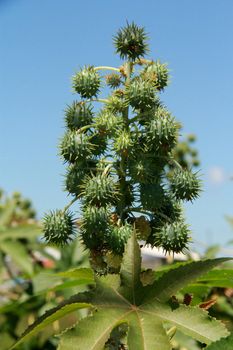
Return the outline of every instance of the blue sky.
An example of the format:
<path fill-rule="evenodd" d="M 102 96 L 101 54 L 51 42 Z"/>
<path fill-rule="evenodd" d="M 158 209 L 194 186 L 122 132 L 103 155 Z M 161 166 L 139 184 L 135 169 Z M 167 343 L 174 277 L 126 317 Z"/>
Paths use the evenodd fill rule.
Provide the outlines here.
<path fill-rule="evenodd" d="M 233 182 L 229 179 L 233 174 L 233 140 L 232 136 L 233 126 L 233 46 L 232 42 L 233 32 L 233 0 L 164 0 L 124 1 L 88 0 L 84 1 L 72 0 L 0 0 L 0 43 L 1 47 L 0 66 L 0 125 L 1 129 L 0 146 L 0 186 L 10 193 L 15 190 L 19 190 L 26 196 L 31 198 L 40 216 L 49 209 L 62 207 L 67 201 L 66 193 L 62 191 L 62 178 L 65 168 L 58 156 L 57 144 L 64 131 L 63 112 L 66 105 L 76 98 L 71 91 L 71 77 L 83 64 L 104 65 L 119 65 L 119 58 L 115 56 L 112 44 L 112 37 L 119 27 L 132 20 L 145 27 L 150 36 L 151 57 L 168 63 L 172 77 L 171 84 L 162 97 L 163 101 L 184 126 L 183 133 L 195 133 L 198 138 L 196 145 L 200 153 L 202 178 L 204 182 L 202 197 L 187 207 L 187 216 L 193 230 L 195 239 L 209 244 L 218 242 L 223 244 L 233 238 L 233 232 L 224 219 L 224 214 L 233 215 Z"/>

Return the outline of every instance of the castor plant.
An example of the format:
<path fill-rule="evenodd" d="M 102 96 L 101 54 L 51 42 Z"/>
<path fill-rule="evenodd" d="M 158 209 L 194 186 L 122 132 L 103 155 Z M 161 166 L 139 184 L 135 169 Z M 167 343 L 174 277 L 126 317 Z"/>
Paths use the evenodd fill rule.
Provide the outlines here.
<path fill-rule="evenodd" d="M 93 284 L 84 292 L 78 293 L 47 312 L 32 324 L 24 333 L 12 349 L 40 331 L 46 326 L 76 310 L 87 309 L 87 315 L 71 328 L 59 335 L 58 350 L 92 350 L 113 349 L 146 350 L 165 350 L 172 349 L 171 340 L 177 329 L 200 342 L 207 345 L 227 336 L 228 332 L 223 323 L 211 317 L 207 311 L 197 305 L 191 305 L 176 298 L 176 293 L 207 272 L 227 259 L 216 259 L 184 263 L 162 272 L 154 273 L 142 271 L 140 245 L 144 244 L 162 248 L 165 253 L 175 253 L 184 252 L 188 249 L 191 238 L 191 231 L 185 220 L 181 204 L 186 201 L 194 201 L 201 193 L 201 182 L 198 174 L 188 167 L 180 165 L 175 155 L 177 148 L 180 125 L 164 104 L 161 97 L 169 82 L 169 71 L 166 64 L 146 57 L 149 52 L 148 36 L 144 28 L 128 22 L 125 27 L 119 29 L 113 39 L 116 52 L 123 61 L 120 67 L 86 65 L 72 77 L 72 87 L 78 98 L 65 109 L 66 131 L 60 143 L 60 154 L 67 167 L 64 184 L 66 190 L 72 198 L 65 208 L 53 210 L 46 214 L 43 221 L 44 238 L 49 244 L 66 245 L 77 236 L 90 253 L 91 269 L 86 269 L 86 273 L 93 274 Z M 81 216 L 77 217 L 76 210 L 81 208 Z M 103 88 L 107 98 L 100 95 Z"/>

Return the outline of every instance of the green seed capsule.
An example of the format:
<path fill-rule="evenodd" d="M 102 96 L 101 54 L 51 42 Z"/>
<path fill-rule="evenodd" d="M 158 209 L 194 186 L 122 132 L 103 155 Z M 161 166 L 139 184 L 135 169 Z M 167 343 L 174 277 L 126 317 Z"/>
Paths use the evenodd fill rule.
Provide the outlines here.
<path fill-rule="evenodd" d="M 64 245 L 68 243 L 73 239 L 77 232 L 77 228 L 75 222 L 74 217 L 72 213 L 67 211 L 65 213 L 61 210 L 54 210 L 56 211 L 51 211 L 47 214 L 45 216 L 43 220 L 43 228 L 44 236 L 45 240 L 49 243 L 53 243 L 57 245 Z"/>
<path fill-rule="evenodd" d="M 100 86 L 100 77 L 97 71 L 94 70 L 94 67 L 90 66 L 86 66 L 88 67 L 84 67 L 84 69 L 79 72 L 74 76 L 73 77 L 73 87 L 75 91 L 81 95 L 81 97 L 85 98 L 89 98 L 97 96 Z"/>

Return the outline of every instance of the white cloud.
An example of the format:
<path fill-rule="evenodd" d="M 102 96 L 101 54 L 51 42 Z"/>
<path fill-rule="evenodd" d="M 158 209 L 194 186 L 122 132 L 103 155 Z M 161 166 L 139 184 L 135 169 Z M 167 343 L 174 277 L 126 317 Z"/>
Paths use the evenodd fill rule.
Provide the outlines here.
<path fill-rule="evenodd" d="M 225 172 L 223 168 L 216 166 L 211 168 L 210 168 L 208 172 L 208 176 L 209 180 L 212 184 L 223 184 L 221 183 L 225 182 L 228 177 Z"/>

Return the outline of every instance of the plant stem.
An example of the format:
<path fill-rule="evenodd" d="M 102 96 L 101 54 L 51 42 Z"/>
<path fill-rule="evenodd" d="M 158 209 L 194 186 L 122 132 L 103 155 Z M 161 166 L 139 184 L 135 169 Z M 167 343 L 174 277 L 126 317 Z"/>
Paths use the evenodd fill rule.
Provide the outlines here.
<path fill-rule="evenodd" d="M 93 99 L 83 100 L 79 103 L 82 104 L 93 102 L 97 102 L 106 103 L 109 101 L 107 99 L 97 98 L 95 99 Z"/>
<path fill-rule="evenodd" d="M 145 215 L 151 216 L 152 214 L 151 213 L 140 208 L 136 208 L 130 207 L 132 208 L 128 208 L 127 211 L 141 213 Z"/>
<path fill-rule="evenodd" d="M 118 68 L 107 66 L 101 66 L 97 67 L 94 67 L 94 69 L 95 71 L 100 70 L 110 70 L 120 72 L 120 69 Z"/>
<path fill-rule="evenodd" d="M 93 127 L 96 127 L 96 124 L 88 124 L 90 125 L 86 125 L 82 127 L 77 130 L 78 133 L 81 133 L 86 130 Z"/>
<path fill-rule="evenodd" d="M 126 211 L 125 209 L 127 205 L 125 204 L 127 203 L 126 198 L 129 192 L 128 185 L 127 180 L 126 182 L 127 166 L 127 157 L 126 153 L 121 155 L 120 166 L 120 171 L 118 171 L 120 190 L 122 197 L 119 205 L 117 209 L 121 220 L 122 220 L 123 223 L 126 216 Z M 132 70 L 133 66 L 132 62 L 128 61 L 126 64 L 126 76 L 125 85 L 129 85 L 130 83 Z M 125 128 L 128 132 L 129 128 L 129 106 L 127 106 L 122 114 L 124 122 Z"/>
<path fill-rule="evenodd" d="M 107 175 L 112 166 L 112 164 L 108 164 L 104 170 L 103 172 L 103 176 Z"/>
<path fill-rule="evenodd" d="M 125 85 L 129 85 L 130 83 L 132 70 L 133 66 L 132 61 L 131 63 L 130 61 L 126 63 L 126 78 Z M 123 116 L 126 128 L 128 129 L 129 127 L 129 107 L 128 105 L 125 109 L 124 113 L 123 111 Z"/>
<path fill-rule="evenodd" d="M 168 221 L 169 222 L 171 222 L 171 219 L 166 215 L 160 212 L 156 213 L 161 217 Z"/>
<path fill-rule="evenodd" d="M 64 207 L 63 212 L 64 213 L 71 207 L 69 206 L 73 206 L 71 205 L 76 202 L 79 198 L 76 196 L 75 198 L 70 201 L 70 203 L 69 203 Z"/>
<path fill-rule="evenodd" d="M 181 165 L 174 159 L 170 159 L 170 160 L 175 166 L 181 170 L 183 170 Z"/>

